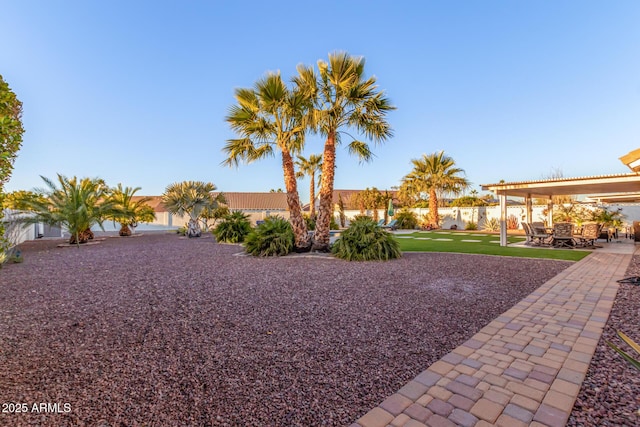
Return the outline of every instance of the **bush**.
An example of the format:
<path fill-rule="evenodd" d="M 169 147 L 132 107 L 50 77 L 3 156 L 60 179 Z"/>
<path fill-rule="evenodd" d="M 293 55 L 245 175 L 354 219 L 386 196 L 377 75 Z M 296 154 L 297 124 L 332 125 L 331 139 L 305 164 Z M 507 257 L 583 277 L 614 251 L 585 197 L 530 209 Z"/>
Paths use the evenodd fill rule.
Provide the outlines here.
<path fill-rule="evenodd" d="M 338 230 L 341 228 L 339 224 L 338 224 L 333 216 L 332 215 L 330 222 L 330 230 Z"/>
<path fill-rule="evenodd" d="M 392 235 L 380 227 L 371 218 L 365 217 L 360 217 L 353 220 L 349 228 L 342 232 L 341 236 L 337 239 L 332 248 L 332 252 L 336 257 L 350 261 L 388 260 L 401 257 L 401 253 L 398 242 L 394 239 Z"/>
<path fill-rule="evenodd" d="M 417 216 L 414 212 L 407 210 L 402 210 L 396 213 L 395 219 L 397 220 L 396 227 L 399 229 L 414 229 L 418 228 L 418 220 Z"/>
<path fill-rule="evenodd" d="M 310 217 L 310 216 L 305 214 L 303 217 L 305 221 L 307 229 L 310 231 L 314 231 L 316 227 L 316 223 L 315 219 Z"/>
<path fill-rule="evenodd" d="M 251 231 L 251 227 L 249 219 L 249 215 L 246 215 L 240 211 L 233 211 L 233 212 L 225 216 L 222 221 L 213 229 L 213 233 L 219 242 L 234 243 L 239 243 L 243 242 L 245 238 Z"/>
<path fill-rule="evenodd" d="M 286 255 L 292 251 L 294 247 L 294 234 L 290 223 L 281 217 L 267 217 L 266 220 L 250 232 L 245 239 L 245 248 L 247 253 L 256 256 L 281 256 Z"/>
<path fill-rule="evenodd" d="M 491 218 L 491 219 L 487 218 L 484 223 L 483 225 L 483 229 L 487 231 L 495 232 L 500 230 L 500 222 L 499 220 L 495 218 Z"/>
<path fill-rule="evenodd" d="M 465 226 L 465 230 L 478 230 L 477 223 L 473 222 L 467 222 Z"/>

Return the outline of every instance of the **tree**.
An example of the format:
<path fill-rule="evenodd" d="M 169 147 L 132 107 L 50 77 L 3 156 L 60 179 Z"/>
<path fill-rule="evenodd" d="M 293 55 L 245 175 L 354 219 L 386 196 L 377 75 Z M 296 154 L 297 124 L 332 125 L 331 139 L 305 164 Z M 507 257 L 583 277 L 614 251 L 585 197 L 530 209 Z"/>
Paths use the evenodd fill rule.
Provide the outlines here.
<path fill-rule="evenodd" d="M 152 207 L 147 204 L 151 199 L 150 197 L 143 197 L 133 202 L 134 194 L 142 188 L 138 187 L 134 188 L 128 187 L 124 187 L 119 183 L 116 187 L 109 190 L 108 199 L 112 202 L 114 211 L 113 215 L 111 219 L 119 223 L 121 227 L 119 231 L 119 236 L 132 236 L 132 231 L 130 227 L 135 228 L 139 222 L 152 222 L 155 218 L 155 213 Z"/>
<path fill-rule="evenodd" d="M 377 188 L 373 187 L 374 188 L 367 188 L 355 194 L 355 202 L 360 210 L 361 214 L 365 214 L 365 210 L 373 210 L 373 219 L 377 222 L 379 217 L 378 210 L 380 208 L 385 208 L 385 199 L 384 197 Z"/>
<path fill-rule="evenodd" d="M 220 203 L 224 203 L 224 197 L 221 192 L 215 196 L 212 194 L 217 188 L 213 183 L 198 181 L 183 181 L 185 182 L 173 183 L 166 187 L 165 191 L 162 196 L 162 201 L 168 211 L 172 214 L 183 216 L 188 214 L 189 218 L 187 232 L 187 237 L 197 237 L 201 236 L 201 228 L 200 223 L 201 215 L 208 209 L 216 209 Z"/>
<path fill-rule="evenodd" d="M 0 74 L 0 205 L 2 205 L 4 194 L 4 184 L 9 180 L 13 168 L 13 164 L 22 143 L 22 137 L 24 130 L 21 119 L 22 117 L 22 104 L 17 98 Z M 4 226 L 2 221 L 3 213 L 0 208 L 0 254 L 4 253 L 8 245 L 4 238 Z"/>
<path fill-rule="evenodd" d="M 228 166 L 237 166 L 242 161 L 249 163 L 274 155 L 275 149 L 280 152 L 290 218 L 295 238 L 295 245 L 298 250 L 309 250 L 310 241 L 299 198 L 293 157 L 301 152 L 304 144 L 305 130 L 303 115 L 309 104 L 309 99 L 299 91 L 290 89 L 285 85 L 279 73 L 269 73 L 263 78 L 257 81 L 253 88 L 236 89 L 235 94 L 237 104 L 232 106 L 226 120 L 234 131 L 242 137 L 228 140 L 223 150 L 229 157 L 222 163 Z"/>
<path fill-rule="evenodd" d="M 316 186 L 315 179 L 316 173 L 320 171 L 322 167 L 322 156 L 317 154 L 311 154 L 308 159 L 298 155 L 298 159 L 295 163 L 299 170 L 296 175 L 297 178 L 301 178 L 305 176 L 309 176 L 310 180 L 310 218 L 314 220 L 316 216 L 315 209 L 315 196 Z"/>
<path fill-rule="evenodd" d="M 24 218 L 25 223 L 43 223 L 56 226 L 65 226 L 71 235 L 69 244 L 78 244 L 85 243 L 92 238 L 91 227 L 96 224 L 102 226 L 102 222 L 114 214 L 113 203 L 108 199 L 107 194 L 108 189 L 103 180 L 96 178 L 85 178 L 79 179 L 75 177 L 70 178 L 57 174 L 59 187 L 53 180 L 40 176 L 48 188 L 38 191 L 40 197 L 29 197 L 18 202 L 27 210 L 35 214 Z"/>
<path fill-rule="evenodd" d="M 455 161 L 450 157 L 445 155 L 443 150 L 429 155 L 423 154 L 422 159 L 412 159 L 413 166 L 413 170 L 403 178 L 402 186 L 406 188 L 409 192 L 416 193 L 428 192 L 429 196 L 429 215 L 430 225 L 434 227 L 439 227 L 438 203 L 438 193 L 446 193 L 459 194 L 470 185 L 469 181 L 461 175 L 464 174 L 464 170 L 455 166 Z"/>
<path fill-rule="evenodd" d="M 318 74 L 313 67 L 298 66 L 298 74 L 294 79 L 297 87 L 313 100 L 313 106 L 309 113 L 307 123 L 310 129 L 326 138 L 324 145 L 320 187 L 320 203 L 315 236 L 315 244 L 318 250 L 328 250 L 330 223 L 333 216 L 333 193 L 336 162 L 336 145 L 340 144 L 342 135 L 346 135 L 352 139 L 348 146 L 348 152 L 363 161 L 370 161 L 373 155 L 368 144 L 347 134 L 346 129 L 358 132 L 376 144 L 381 143 L 393 135 L 385 115 L 394 108 L 383 92 L 378 91 L 375 77 L 364 78 L 365 59 L 361 57 L 353 57 L 343 52 L 329 54 L 329 61 L 318 61 Z"/>

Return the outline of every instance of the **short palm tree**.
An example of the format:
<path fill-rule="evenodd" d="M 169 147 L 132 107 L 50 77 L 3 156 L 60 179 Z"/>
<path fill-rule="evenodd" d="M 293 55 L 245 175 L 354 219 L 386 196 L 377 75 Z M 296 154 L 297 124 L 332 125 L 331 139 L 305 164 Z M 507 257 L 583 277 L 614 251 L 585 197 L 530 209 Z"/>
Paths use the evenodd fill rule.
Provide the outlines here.
<path fill-rule="evenodd" d="M 213 183 L 198 181 L 186 181 L 171 184 L 167 186 L 162 196 L 162 201 L 169 213 L 182 216 L 187 214 L 189 218 L 186 235 L 189 237 L 199 237 L 202 233 L 200 225 L 200 219 L 201 215 L 205 210 L 218 208 L 219 204 L 224 202 L 224 196 L 220 192 L 216 197 L 212 194 L 217 188 Z"/>
<path fill-rule="evenodd" d="M 92 236 L 91 227 L 96 224 L 102 226 L 102 222 L 113 215 L 114 211 L 112 202 L 106 197 L 108 189 L 103 180 L 87 178 L 79 179 L 75 177 L 70 178 L 57 174 L 60 187 L 53 181 L 45 177 L 41 177 L 48 188 L 37 192 L 43 197 L 31 198 L 23 202 L 26 209 L 33 212 L 33 216 L 24 219 L 27 223 L 43 223 L 51 225 L 66 227 L 71 235 L 69 243 L 74 244 L 86 243 Z"/>
<path fill-rule="evenodd" d="M 124 187 L 119 183 L 116 187 L 109 190 L 108 199 L 113 203 L 114 213 L 111 219 L 119 223 L 121 227 L 119 231 L 119 236 L 132 236 L 132 231 L 130 227 L 135 228 L 139 222 L 152 222 L 155 218 L 155 213 L 152 207 L 147 204 L 151 199 L 150 197 L 142 197 L 135 201 L 133 200 L 134 194 L 142 188 L 138 187 L 134 188 L 128 187 Z"/>
<path fill-rule="evenodd" d="M 295 246 L 301 250 L 310 247 L 310 242 L 300 203 L 293 157 L 301 152 L 304 144 L 305 127 L 302 121 L 303 115 L 310 101 L 298 91 L 289 89 L 282 79 L 279 73 L 270 73 L 263 78 L 257 81 L 253 88 L 236 89 L 235 96 L 237 103 L 231 107 L 226 120 L 240 138 L 228 140 L 223 150 L 229 157 L 222 163 L 228 166 L 237 166 L 242 160 L 248 163 L 274 155 L 275 150 L 280 151 L 291 224 L 295 234 Z"/>
<path fill-rule="evenodd" d="M 402 186 L 411 192 L 416 193 L 428 193 L 429 197 L 429 218 L 430 224 L 434 227 L 439 227 L 438 200 L 438 193 L 445 193 L 459 194 L 470 185 L 469 181 L 463 176 L 464 170 L 455 166 L 455 161 L 450 157 L 445 155 L 443 151 L 428 155 L 424 154 L 421 159 L 412 159 L 413 166 L 413 170 L 403 178 Z"/>
<path fill-rule="evenodd" d="M 298 66 L 298 75 L 293 79 L 300 90 L 313 99 L 313 107 L 307 117 L 309 128 L 325 137 L 320 188 L 320 202 L 315 237 L 315 245 L 320 250 L 328 250 L 330 224 L 333 213 L 333 200 L 334 177 L 336 162 L 336 145 L 341 142 L 341 135 L 349 135 L 345 130 L 356 131 L 377 144 L 386 140 L 393 135 L 385 115 L 394 108 L 385 94 L 377 89 L 375 77 L 365 78 L 364 73 L 365 60 L 361 57 L 353 57 L 343 52 L 329 54 L 329 61 L 318 61 L 318 74 L 312 67 Z M 360 139 L 353 138 L 348 147 L 349 152 L 364 161 L 369 161 L 373 156 L 368 144 Z"/>
<path fill-rule="evenodd" d="M 320 171 L 322 167 L 322 156 L 317 154 L 311 154 L 308 159 L 301 156 L 297 156 L 296 166 L 298 166 L 298 171 L 296 175 L 297 178 L 301 178 L 305 176 L 309 176 L 310 180 L 310 218 L 315 220 L 316 213 L 315 212 L 315 197 L 316 185 L 315 181 L 316 173 Z"/>

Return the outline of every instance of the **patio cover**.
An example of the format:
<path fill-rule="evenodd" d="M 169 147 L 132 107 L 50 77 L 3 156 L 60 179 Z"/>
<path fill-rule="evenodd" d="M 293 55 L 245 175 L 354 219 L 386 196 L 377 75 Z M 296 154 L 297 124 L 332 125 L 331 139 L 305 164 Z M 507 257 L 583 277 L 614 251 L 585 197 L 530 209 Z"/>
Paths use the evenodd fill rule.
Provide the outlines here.
<path fill-rule="evenodd" d="M 481 189 L 495 193 L 499 196 L 501 211 L 501 217 L 500 246 L 507 246 L 506 219 L 506 196 L 523 197 L 527 206 L 527 213 L 530 217 L 531 198 L 548 198 L 550 207 L 552 196 L 569 195 L 588 195 L 592 199 L 605 201 L 625 198 L 624 201 L 640 201 L 640 173 L 635 173 L 587 177 L 549 179 L 533 181 L 513 182 L 490 184 L 482 184 Z"/>

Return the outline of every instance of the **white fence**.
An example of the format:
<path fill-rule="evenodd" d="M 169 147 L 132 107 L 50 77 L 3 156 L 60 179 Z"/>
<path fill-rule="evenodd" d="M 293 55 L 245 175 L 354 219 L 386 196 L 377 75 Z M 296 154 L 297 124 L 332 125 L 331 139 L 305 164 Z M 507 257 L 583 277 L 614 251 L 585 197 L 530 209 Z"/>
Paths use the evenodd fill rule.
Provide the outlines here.
<path fill-rule="evenodd" d="M 487 206 L 485 207 L 444 207 L 437 209 L 442 222 L 441 227 L 445 229 L 449 229 L 454 225 L 459 229 L 464 229 L 468 223 L 475 223 L 481 230 L 485 221 L 493 219 L 500 220 L 500 206 Z M 640 204 L 614 204 L 606 206 L 608 210 L 614 211 L 621 207 L 624 217 L 624 222 L 626 226 L 631 226 L 632 222 L 640 220 Z M 507 207 L 507 217 L 513 216 L 517 220 L 518 228 L 522 228 L 520 224 L 526 221 L 526 207 L 523 205 L 513 205 Z M 532 221 L 539 221 L 543 222 L 547 220 L 546 209 L 547 205 L 534 205 L 532 208 Z M 409 210 L 415 213 L 420 220 L 428 214 L 429 208 L 413 208 Z M 358 210 L 349 210 L 344 212 L 348 221 L 354 217 L 362 213 Z M 384 214 L 384 209 L 378 209 L 378 218 L 383 218 Z M 373 210 L 365 211 L 368 216 L 373 216 Z M 339 223 L 339 217 L 336 211 L 335 215 L 336 221 Z"/>

